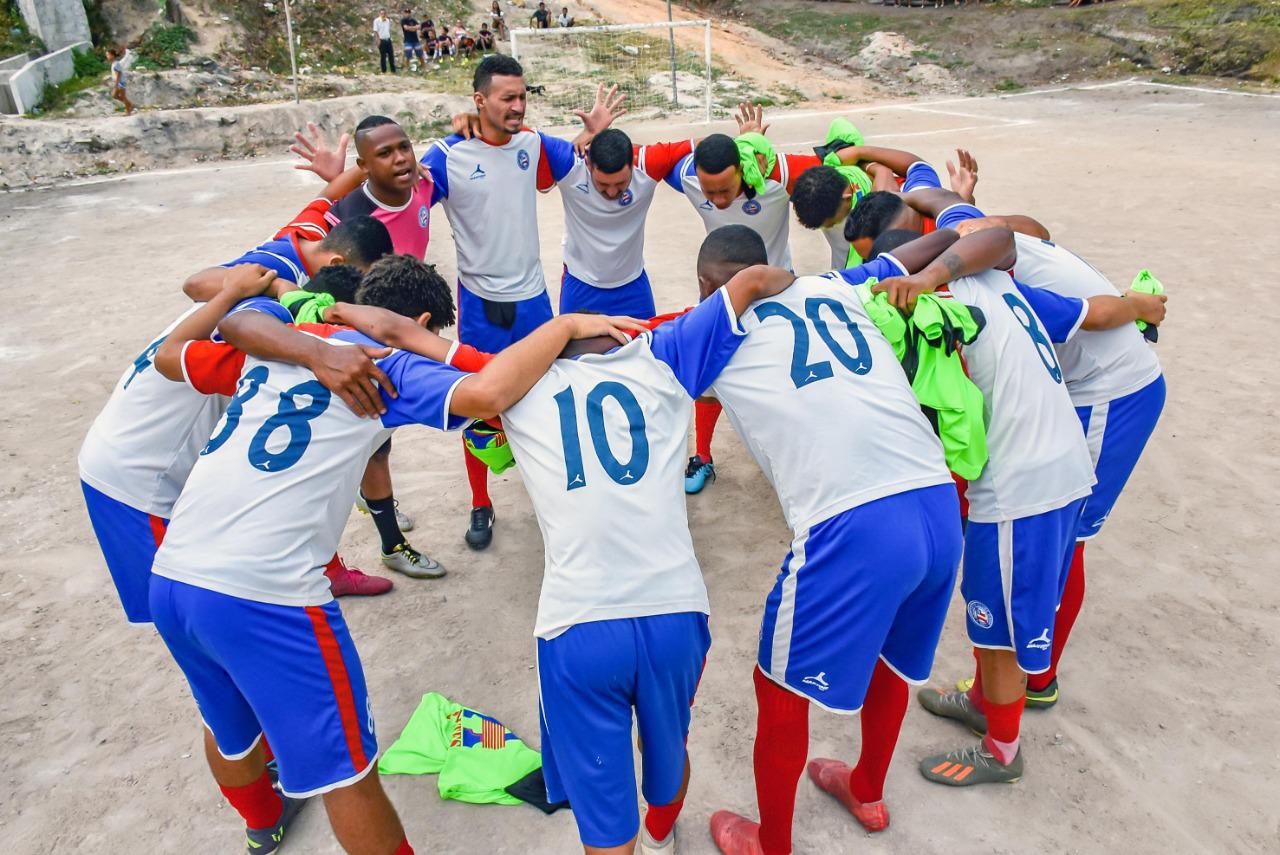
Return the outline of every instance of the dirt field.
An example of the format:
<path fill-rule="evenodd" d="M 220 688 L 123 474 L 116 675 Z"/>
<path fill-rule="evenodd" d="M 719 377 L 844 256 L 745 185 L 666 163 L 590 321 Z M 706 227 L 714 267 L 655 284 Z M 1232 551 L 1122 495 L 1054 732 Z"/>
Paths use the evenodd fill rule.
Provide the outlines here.
<path fill-rule="evenodd" d="M 1273 523 L 1280 508 L 1280 439 L 1269 305 L 1280 258 L 1274 227 L 1280 100 L 1129 83 L 1012 96 L 894 104 L 847 110 L 871 140 L 912 149 L 939 164 L 960 144 L 980 158 L 979 203 L 990 210 L 1033 213 L 1120 284 L 1147 265 L 1169 286 L 1171 314 L 1159 345 L 1171 396 L 1157 435 L 1104 533 L 1089 549 L 1089 596 L 1062 674 L 1063 701 L 1050 713 L 1029 713 L 1025 722 L 1026 778 L 1017 786 L 953 792 L 926 783 L 913 768 L 920 755 L 970 739 L 959 727 L 911 710 L 887 789 L 895 824 L 872 839 L 806 779 L 799 786 L 796 852 L 1256 852 L 1280 850 L 1280 729 L 1275 712 L 1280 686 L 1280 555 Z M 6 466 L 0 478 L 0 675 L 0 834 L 5 852 L 232 852 L 241 838 L 237 819 L 214 788 L 200 751 L 200 725 L 186 687 L 154 631 L 125 624 L 81 503 L 75 460 L 78 445 L 122 368 L 185 304 L 177 286 L 195 268 L 226 260 L 272 231 L 318 188 L 282 162 L 253 162 L 0 196 L 0 265 L 7 286 L 0 393 L 14 404 L 0 418 Z M 494 715 L 534 743 L 538 737 L 532 630 L 542 559 L 537 526 L 516 469 L 494 485 L 498 524 L 494 547 L 478 556 L 464 547 L 468 495 L 456 437 L 407 428 L 397 436 L 394 471 L 401 505 L 419 520 L 411 539 L 452 571 L 440 582 L 399 579 L 391 596 L 343 605 L 364 661 L 384 748 L 391 743 L 423 692 L 435 690 Z M 754 714 L 750 677 L 760 610 L 790 537 L 769 487 L 725 421 L 715 441 L 721 480 L 689 502 L 691 525 L 713 603 L 713 644 L 689 739 L 695 774 L 681 826 L 682 853 L 712 853 L 706 819 L 718 807 L 755 813 L 750 761 Z M 572 815 L 440 801 L 433 779 L 391 778 L 386 783 L 419 853 L 544 853 L 576 851 Z M 648 262 L 661 310 L 687 305 L 694 293 L 693 260 L 704 230 L 683 197 L 660 189 L 651 218 Z M 856 721 L 813 712 L 811 756 L 856 757 Z M 772 135 L 793 152 L 821 139 L 829 114 L 776 115 Z M 940 646 L 935 679 L 948 682 L 972 667 L 958 607 Z M 292 831 L 286 852 L 337 852 L 322 810 L 313 804 Z M 541 203 L 543 256 L 549 282 L 558 282 L 562 212 L 554 195 Z M 369 520 L 352 515 L 342 550 L 354 562 L 374 570 L 377 543 Z M 793 225 L 795 260 L 800 271 L 826 269 L 827 247 L 821 237 Z M 450 275 L 455 267 L 448 226 L 440 216 L 429 255 Z M 640 142 L 705 132 L 705 126 L 629 127 Z"/>

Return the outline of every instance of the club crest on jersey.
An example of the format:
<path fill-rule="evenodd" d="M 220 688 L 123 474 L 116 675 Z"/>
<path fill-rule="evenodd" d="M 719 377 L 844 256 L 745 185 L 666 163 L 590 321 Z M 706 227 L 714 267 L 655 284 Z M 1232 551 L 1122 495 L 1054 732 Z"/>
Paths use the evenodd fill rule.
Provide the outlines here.
<path fill-rule="evenodd" d="M 478 180 L 483 179 L 488 176 L 478 163 L 470 176 L 470 180 Z"/>
<path fill-rule="evenodd" d="M 757 214 L 761 211 L 761 206 L 759 202 L 753 198 L 744 202 L 742 206 L 742 209 L 745 214 L 753 216 Z"/>
<path fill-rule="evenodd" d="M 418 214 L 418 220 L 420 227 L 424 229 L 428 227 L 429 219 L 429 208 L 425 205 L 421 205 Z"/>
<path fill-rule="evenodd" d="M 628 187 L 621 195 L 617 203 L 622 207 L 629 206 L 635 200 L 631 190 Z"/>
<path fill-rule="evenodd" d="M 530 165 L 530 159 L 526 150 L 522 149 L 517 154 L 516 161 L 517 159 L 517 164 L 521 170 L 527 170 Z"/>
<path fill-rule="evenodd" d="M 976 600 L 968 601 L 967 608 L 967 613 L 969 617 L 979 628 L 986 629 L 990 628 L 993 624 L 993 616 L 991 610 L 983 603 Z"/>

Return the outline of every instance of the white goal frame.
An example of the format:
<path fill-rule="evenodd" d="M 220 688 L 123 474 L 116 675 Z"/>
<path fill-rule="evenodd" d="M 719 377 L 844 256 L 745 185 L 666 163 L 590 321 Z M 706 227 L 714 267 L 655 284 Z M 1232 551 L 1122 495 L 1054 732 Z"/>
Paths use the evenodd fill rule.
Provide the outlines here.
<path fill-rule="evenodd" d="M 702 27 L 704 34 L 705 120 L 711 123 L 713 108 L 712 49 L 712 37 L 711 22 L 708 18 L 699 20 L 667 21 L 648 23 L 561 28 L 534 29 L 530 28 L 514 28 L 510 30 L 511 56 L 518 61 L 520 57 L 520 40 L 532 38 L 554 38 L 582 33 L 632 32 L 646 30 L 659 30 L 672 31 L 677 28 Z"/>

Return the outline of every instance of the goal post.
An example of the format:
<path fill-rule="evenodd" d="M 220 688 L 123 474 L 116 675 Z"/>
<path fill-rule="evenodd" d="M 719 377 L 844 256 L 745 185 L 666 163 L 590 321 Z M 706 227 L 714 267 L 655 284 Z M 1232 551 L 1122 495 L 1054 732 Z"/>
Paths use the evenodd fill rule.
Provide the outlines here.
<path fill-rule="evenodd" d="M 564 109 L 591 109 L 597 83 L 616 85 L 628 95 L 626 107 L 634 113 L 648 108 L 662 110 L 684 107 L 685 99 L 700 106 L 707 122 L 712 121 L 713 91 L 711 20 L 690 20 L 632 24 L 539 29 L 517 28 L 510 30 L 511 55 L 523 64 L 527 84 L 544 87 L 553 107 Z M 701 30 L 701 50 L 695 49 L 696 39 L 682 39 L 673 58 L 670 46 L 675 40 L 675 30 Z"/>

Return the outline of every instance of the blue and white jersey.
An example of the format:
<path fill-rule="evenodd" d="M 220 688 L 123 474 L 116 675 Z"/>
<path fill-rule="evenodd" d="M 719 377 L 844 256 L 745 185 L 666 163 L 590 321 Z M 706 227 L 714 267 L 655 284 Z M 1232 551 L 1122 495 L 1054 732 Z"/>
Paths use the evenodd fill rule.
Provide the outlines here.
<path fill-rule="evenodd" d="M 434 181 L 433 202 L 441 202 L 451 225 L 456 248 L 458 275 L 461 285 L 482 298 L 499 302 L 515 302 L 536 296 L 546 290 L 540 257 L 537 211 L 537 191 L 548 192 L 574 165 L 572 143 L 524 128 L 503 145 L 495 145 L 477 137 L 467 140 L 456 134 L 432 144 L 422 158 Z"/>
<path fill-rule="evenodd" d="M 693 399 L 704 392 L 739 346 L 742 332 L 723 288 L 690 312 L 606 354 L 557 360 L 526 396 L 502 415 L 503 424 L 537 515 L 545 549 L 545 571 L 534 634 L 550 640 L 577 623 L 672 613 L 709 611 L 707 595 L 688 530 L 682 471 Z"/>
<path fill-rule="evenodd" d="M 956 300 L 980 309 L 987 323 L 975 342 L 963 348 L 969 376 L 983 394 L 989 456 L 984 472 L 968 485 L 969 520 L 981 523 L 995 523 L 1036 515 L 1060 508 L 1089 494 L 1094 483 L 1093 466 L 1080 424 L 1068 395 L 1053 338 L 1067 339 L 1083 320 L 1087 305 L 1063 298 L 1037 302 L 1045 313 L 1042 317 L 1028 305 L 1028 297 L 1008 275 L 999 271 L 990 271 L 953 281 L 948 288 Z"/>
<path fill-rule="evenodd" d="M 246 252 L 236 259 L 221 265 L 225 268 L 248 263 L 258 264 L 276 272 L 277 276 L 280 280 L 291 282 L 301 287 L 308 282 L 311 274 L 301 254 L 296 233 L 285 237 L 265 242 Z"/>
<path fill-rule="evenodd" d="M 798 533 L 853 507 L 908 490 L 951 482 L 940 443 L 923 414 L 892 347 L 867 314 L 862 300 L 852 287 L 874 276 L 881 279 L 904 274 L 896 262 L 883 255 L 869 263 L 834 273 L 799 278 L 784 293 L 753 304 L 742 316 L 746 340 L 712 387 L 741 438 L 775 489 L 789 525 Z"/>
<path fill-rule="evenodd" d="M 204 447 L 173 510 L 171 522 L 152 569 L 157 575 L 243 599 L 289 606 L 321 605 L 333 599 L 323 569 L 334 553 L 368 459 L 396 427 L 415 422 L 444 430 L 458 429 L 470 420 L 448 414 L 450 398 L 465 372 L 401 350 L 377 361 L 398 389 L 398 397 L 384 399 L 388 412 L 378 420 L 360 418 L 302 366 L 256 359 L 220 342 L 190 342 L 183 348 L 182 361 L 186 381 L 199 393 L 230 395 L 228 408 Z M 355 331 L 341 330 L 325 341 L 333 345 L 376 344 Z"/>

